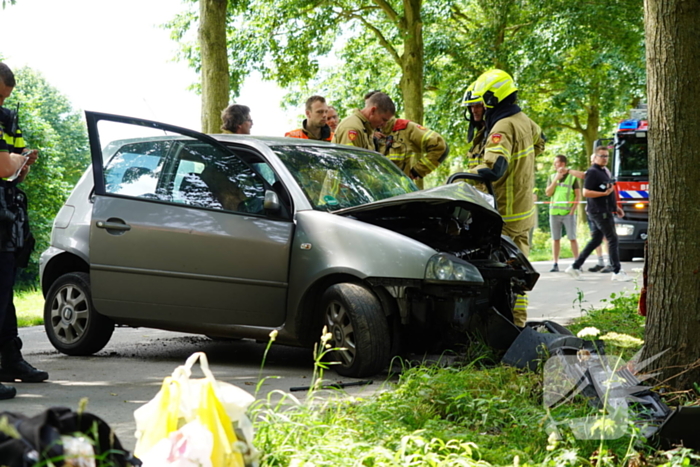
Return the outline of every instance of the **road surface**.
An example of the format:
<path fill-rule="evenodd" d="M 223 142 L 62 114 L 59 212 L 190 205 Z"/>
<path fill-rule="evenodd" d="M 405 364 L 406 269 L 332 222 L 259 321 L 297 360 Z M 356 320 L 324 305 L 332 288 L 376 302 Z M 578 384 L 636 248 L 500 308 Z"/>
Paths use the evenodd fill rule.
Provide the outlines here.
<path fill-rule="evenodd" d="M 231 342 L 213 341 L 205 337 L 150 329 L 117 328 L 112 339 L 105 349 L 91 357 L 68 357 L 55 351 L 46 337 L 42 327 L 21 328 L 25 357 L 34 365 L 51 373 L 49 381 L 38 384 L 16 383 L 18 394 L 15 399 L 0 402 L 0 406 L 4 410 L 34 415 L 51 406 L 66 406 L 75 410 L 83 397 L 88 399 L 88 410 L 106 420 L 115 431 L 125 447 L 132 450 L 135 445 L 133 411 L 155 396 L 164 378 L 196 351 L 206 351 L 215 378 L 235 384 L 254 394 L 259 377 L 275 377 L 265 381 L 260 396 L 274 389 L 289 391 L 291 387 L 309 386 L 314 368 L 310 350 L 272 345 L 262 372 L 260 368 L 265 345 L 246 340 Z M 634 283 L 610 282 L 610 274 L 584 273 L 584 280 L 577 282 L 564 273 L 548 273 L 551 263 L 540 262 L 534 265 L 542 275 L 536 288 L 530 295 L 530 319 L 551 319 L 564 323 L 580 315 L 580 308 L 573 303 L 580 289 L 584 300 L 584 307 L 600 305 L 600 299 L 609 297 L 610 293 L 634 289 Z M 374 377 L 374 383 L 364 388 L 347 388 L 349 393 L 370 393 L 381 388 L 387 376 Z M 638 276 L 642 263 L 624 263 L 625 270 L 632 276 Z M 338 377 L 333 371 L 326 373 L 327 380 L 350 382 L 358 380 Z M 567 261 L 562 261 L 562 270 L 568 266 Z M 303 397 L 304 393 L 294 392 L 296 396 Z"/>

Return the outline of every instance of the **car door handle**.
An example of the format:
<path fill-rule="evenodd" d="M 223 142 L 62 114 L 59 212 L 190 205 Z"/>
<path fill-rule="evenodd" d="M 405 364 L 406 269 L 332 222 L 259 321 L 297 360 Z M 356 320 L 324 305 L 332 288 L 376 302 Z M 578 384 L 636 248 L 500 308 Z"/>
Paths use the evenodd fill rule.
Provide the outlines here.
<path fill-rule="evenodd" d="M 104 221 L 96 221 L 96 227 L 104 229 L 111 233 L 113 233 L 109 231 L 122 232 L 129 231 L 132 227 L 122 221 L 119 222 L 111 221 L 102 222 Z"/>

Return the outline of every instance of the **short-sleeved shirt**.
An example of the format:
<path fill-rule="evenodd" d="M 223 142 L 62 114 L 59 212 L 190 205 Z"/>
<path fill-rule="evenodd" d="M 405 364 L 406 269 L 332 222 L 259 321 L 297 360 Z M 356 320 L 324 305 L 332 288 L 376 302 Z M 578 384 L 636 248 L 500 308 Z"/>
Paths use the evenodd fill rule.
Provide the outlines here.
<path fill-rule="evenodd" d="M 604 192 L 607 190 L 611 179 L 606 169 L 598 164 L 594 164 L 585 172 L 584 184 L 584 188 L 591 191 Z M 616 212 L 617 208 L 614 190 L 610 195 L 602 197 L 592 198 L 588 198 L 586 211 L 593 214 L 606 213 L 611 213 Z"/>

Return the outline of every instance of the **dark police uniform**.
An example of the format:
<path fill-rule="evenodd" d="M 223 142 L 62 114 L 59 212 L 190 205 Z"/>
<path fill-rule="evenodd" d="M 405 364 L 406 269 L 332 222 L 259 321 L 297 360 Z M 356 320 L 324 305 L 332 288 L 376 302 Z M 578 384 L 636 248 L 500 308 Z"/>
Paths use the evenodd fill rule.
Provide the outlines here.
<path fill-rule="evenodd" d="M 35 244 L 30 232 L 27 211 L 27 198 L 23 191 L 16 186 L 18 182 L 0 179 L 0 361 L 2 365 L 0 369 L 0 381 L 13 381 L 17 379 L 27 382 L 39 382 L 48 378 L 48 373 L 34 368 L 23 360 L 20 351 L 22 345 L 18 335 L 16 312 L 13 301 L 13 290 L 17 267 L 27 267 L 29 256 Z M 16 114 L 8 109 L 0 107 L 0 152 L 21 153 L 26 147 L 19 128 L 16 124 Z"/>

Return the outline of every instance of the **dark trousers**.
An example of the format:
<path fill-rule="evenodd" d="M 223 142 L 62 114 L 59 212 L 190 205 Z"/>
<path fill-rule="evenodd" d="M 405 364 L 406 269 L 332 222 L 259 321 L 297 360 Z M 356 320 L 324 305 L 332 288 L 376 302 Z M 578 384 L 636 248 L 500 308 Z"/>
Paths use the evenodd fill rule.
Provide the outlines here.
<path fill-rule="evenodd" d="M 597 247 L 601 245 L 604 237 L 608 240 L 608 250 L 610 263 L 615 273 L 619 272 L 621 268 L 620 259 L 619 261 L 618 237 L 615 230 L 614 217 L 612 213 L 598 213 L 596 214 L 588 213 L 589 219 L 592 220 L 596 228 L 591 231 L 592 238 L 586 245 L 573 265 L 574 269 L 580 269 L 583 264 L 588 257 Z"/>
<path fill-rule="evenodd" d="M 16 312 L 13 301 L 13 289 L 16 277 L 15 256 L 15 252 L 0 252 L 0 347 L 18 335 L 17 319 Z"/>

